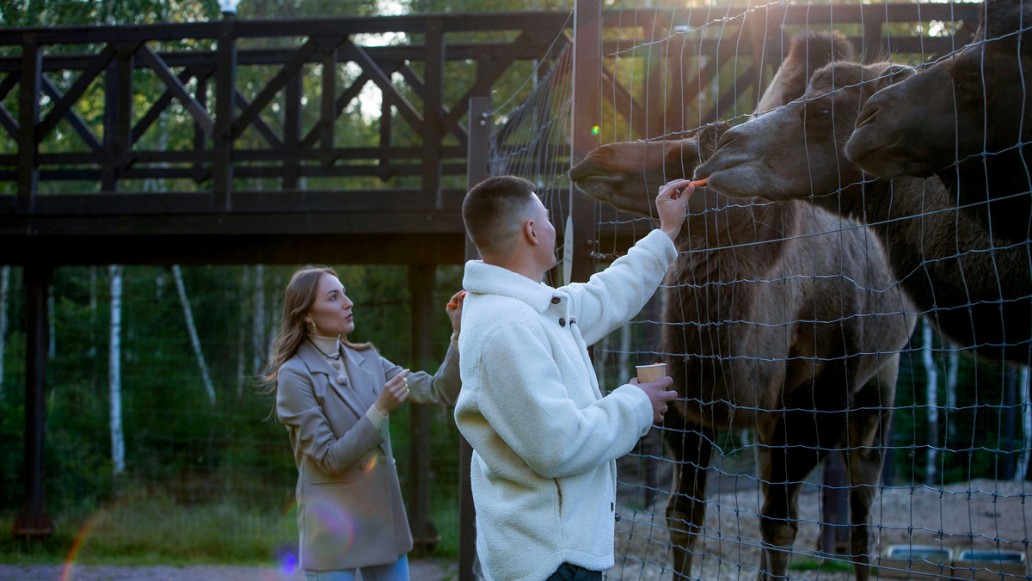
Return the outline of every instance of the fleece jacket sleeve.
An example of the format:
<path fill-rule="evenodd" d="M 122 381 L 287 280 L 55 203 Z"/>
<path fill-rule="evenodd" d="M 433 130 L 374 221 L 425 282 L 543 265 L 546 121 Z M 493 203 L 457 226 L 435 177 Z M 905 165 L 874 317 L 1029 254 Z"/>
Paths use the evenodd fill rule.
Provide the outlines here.
<path fill-rule="evenodd" d="M 619 258 L 603 271 L 595 274 L 585 283 L 576 283 L 562 288 L 570 296 L 585 344 L 592 345 L 637 315 L 656 291 L 677 254 L 677 250 L 670 238 L 660 230 L 654 230 L 633 246 L 625 256 Z"/>
<path fill-rule="evenodd" d="M 487 337 L 481 353 L 490 354 L 490 361 L 477 366 L 479 391 L 477 399 L 479 411 L 504 443 L 535 472 L 544 478 L 558 478 L 581 473 L 628 453 L 651 426 L 652 412 L 647 395 L 634 385 L 623 386 L 601 399 L 580 407 L 569 397 L 564 382 L 547 341 L 532 323 L 514 325 Z"/>

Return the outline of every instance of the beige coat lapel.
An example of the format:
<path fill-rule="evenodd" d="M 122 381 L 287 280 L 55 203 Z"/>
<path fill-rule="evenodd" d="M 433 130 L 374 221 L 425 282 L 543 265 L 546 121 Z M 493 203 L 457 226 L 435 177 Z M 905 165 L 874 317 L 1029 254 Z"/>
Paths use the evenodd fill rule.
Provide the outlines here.
<path fill-rule="evenodd" d="M 326 357 L 309 341 L 305 341 L 298 347 L 298 354 L 304 362 L 311 373 L 314 381 L 324 381 L 328 386 L 327 392 L 335 394 L 358 418 L 363 416 L 371 403 L 365 404 L 362 398 L 356 396 L 355 390 L 348 385 L 342 386 L 335 380 L 339 373 L 332 367 L 331 360 Z M 348 366 L 349 375 L 354 376 Z M 349 350 L 345 350 L 345 358 Z"/>
<path fill-rule="evenodd" d="M 350 396 L 359 401 L 365 411 L 374 404 L 383 386 L 378 385 L 373 371 L 365 367 L 370 354 L 376 355 L 376 351 L 371 349 L 359 352 L 345 347 L 343 359 L 351 385 Z"/>

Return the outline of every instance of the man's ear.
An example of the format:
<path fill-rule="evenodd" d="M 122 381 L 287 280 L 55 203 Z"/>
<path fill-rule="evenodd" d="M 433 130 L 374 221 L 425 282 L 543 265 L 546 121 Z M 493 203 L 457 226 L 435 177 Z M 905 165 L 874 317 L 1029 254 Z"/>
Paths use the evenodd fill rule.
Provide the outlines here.
<path fill-rule="evenodd" d="M 523 223 L 522 231 L 523 235 L 529 243 L 534 244 L 538 243 L 536 232 L 536 226 L 534 220 L 530 219 Z"/>

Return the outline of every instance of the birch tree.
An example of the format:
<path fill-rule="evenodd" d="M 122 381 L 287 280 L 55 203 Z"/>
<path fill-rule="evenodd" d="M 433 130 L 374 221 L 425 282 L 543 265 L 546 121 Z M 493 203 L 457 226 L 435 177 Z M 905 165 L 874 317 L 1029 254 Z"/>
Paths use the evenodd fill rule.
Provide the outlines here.
<path fill-rule="evenodd" d="M 0 270 L 0 402 L 4 397 L 4 370 L 5 340 L 8 326 L 7 311 L 8 294 L 10 274 L 10 266 L 4 265 Z"/>
<path fill-rule="evenodd" d="M 926 373 L 926 387 L 928 446 L 925 467 L 925 483 L 934 485 L 937 476 L 938 434 L 939 409 L 937 396 L 938 390 L 939 371 L 933 354 L 933 338 L 932 329 L 926 318 L 922 318 L 922 359 Z"/>
<path fill-rule="evenodd" d="M 113 467 L 113 476 L 117 477 L 125 472 L 125 451 L 122 416 L 121 397 L 121 370 L 120 366 L 121 352 L 121 328 L 123 273 L 123 268 L 119 265 L 111 265 L 109 269 L 110 281 L 110 312 L 108 381 L 109 385 L 109 422 L 111 438 L 111 455 Z"/>
<path fill-rule="evenodd" d="M 1014 479 L 1021 482 L 1032 469 L 1032 454 L 1029 453 L 1032 449 L 1032 408 L 1030 404 L 1029 383 L 1030 375 L 1028 366 L 1022 366 L 1019 375 L 1019 393 L 1022 424 L 1022 443 Z"/>
<path fill-rule="evenodd" d="M 55 302 L 53 286 L 49 284 L 48 289 L 47 305 L 48 329 L 48 345 L 47 356 L 49 360 L 53 360 L 56 355 L 56 325 Z"/>
<path fill-rule="evenodd" d="M 957 408 L 957 393 L 960 362 L 960 356 L 955 346 L 952 345 L 947 354 L 947 367 L 945 383 L 946 399 L 946 406 L 947 414 L 955 412 Z M 945 437 L 947 441 L 952 441 L 954 429 L 953 424 L 947 416 L 946 431 Z"/>
<path fill-rule="evenodd" d="M 254 266 L 254 278 L 252 282 L 253 296 L 252 341 L 253 355 L 251 372 L 258 376 L 262 371 L 262 367 L 268 350 L 266 330 L 267 329 L 266 320 L 265 285 L 264 283 L 265 273 L 264 265 L 259 264 Z"/>
<path fill-rule="evenodd" d="M 245 331 L 245 327 L 243 323 L 247 318 L 248 312 L 246 301 L 241 301 L 240 305 L 239 314 L 241 321 L 237 326 L 237 347 L 236 370 L 236 381 L 237 387 L 236 391 L 237 399 L 242 398 L 246 372 L 245 369 L 246 364 Z M 240 290 L 241 294 L 246 293 L 250 286 L 249 267 L 245 265 L 241 270 L 241 279 Z"/>
<path fill-rule="evenodd" d="M 183 310 L 192 348 L 202 376 L 202 380 L 211 405 L 214 407 L 216 403 L 216 396 L 213 385 L 196 328 L 181 270 L 179 265 L 172 265 L 172 273 Z"/>

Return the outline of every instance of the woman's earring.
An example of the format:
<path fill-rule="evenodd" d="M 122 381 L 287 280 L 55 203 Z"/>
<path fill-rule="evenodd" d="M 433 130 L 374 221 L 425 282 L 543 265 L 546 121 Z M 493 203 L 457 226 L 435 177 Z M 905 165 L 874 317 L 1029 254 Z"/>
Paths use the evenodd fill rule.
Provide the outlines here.
<path fill-rule="evenodd" d="M 307 327 L 309 334 L 314 335 L 316 334 L 317 330 L 315 323 L 311 320 L 307 320 L 306 323 L 307 323 Z"/>

